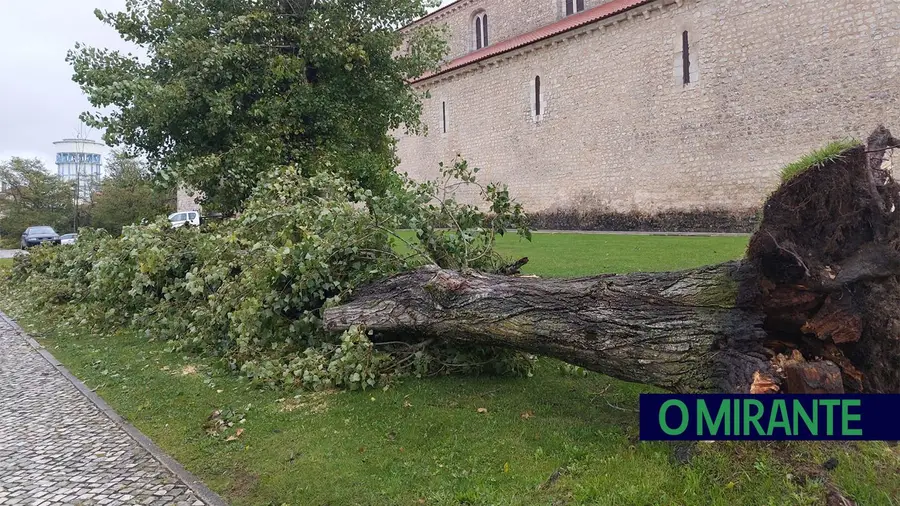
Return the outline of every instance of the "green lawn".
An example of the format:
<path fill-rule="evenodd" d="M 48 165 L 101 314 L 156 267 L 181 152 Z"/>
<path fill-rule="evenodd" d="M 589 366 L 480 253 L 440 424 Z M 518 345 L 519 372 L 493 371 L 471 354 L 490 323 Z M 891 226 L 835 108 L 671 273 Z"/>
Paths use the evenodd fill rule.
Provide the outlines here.
<path fill-rule="evenodd" d="M 500 239 L 497 248 L 502 254 L 517 258 L 525 255 L 530 259 L 523 272 L 545 276 L 583 276 L 604 273 L 622 273 L 642 271 L 665 271 L 709 264 L 741 257 L 746 249 L 748 237 L 709 237 L 585 234 L 561 233 L 534 233 L 531 243 L 515 235 L 508 235 Z"/>
<path fill-rule="evenodd" d="M 881 443 L 845 444 L 790 444 L 720 443 L 695 445 L 689 464 L 676 463 L 671 444 L 639 442 L 636 408 L 643 386 L 620 382 L 601 375 L 566 372 L 557 361 L 542 359 L 533 378 L 453 377 L 404 381 L 385 391 L 310 393 L 258 391 L 210 360 L 166 352 L 164 343 L 151 342 L 129 333 L 107 337 L 93 336 L 78 328 L 48 328 L 45 320 L 26 317 L 21 320 L 62 362 L 147 435 L 233 504 L 364 505 L 760 504 L 823 504 L 826 478 L 860 504 L 900 505 L 900 451 Z M 573 276 L 604 272 L 671 269 L 740 257 L 747 238 L 717 238 L 559 234 L 537 234 L 532 244 L 508 237 L 499 243 L 503 253 L 531 258 L 525 271 L 548 276 Z M 209 436 L 203 429 L 208 417 L 215 410 L 234 410 L 235 426 L 221 436 Z M 839 466 L 828 474 L 819 465 L 830 457 L 838 458 Z M 239 427 L 245 429 L 235 441 L 224 440 Z"/>
<path fill-rule="evenodd" d="M 12 258 L 0 258 L 0 268 L 8 267 L 12 266 L 13 260 Z"/>

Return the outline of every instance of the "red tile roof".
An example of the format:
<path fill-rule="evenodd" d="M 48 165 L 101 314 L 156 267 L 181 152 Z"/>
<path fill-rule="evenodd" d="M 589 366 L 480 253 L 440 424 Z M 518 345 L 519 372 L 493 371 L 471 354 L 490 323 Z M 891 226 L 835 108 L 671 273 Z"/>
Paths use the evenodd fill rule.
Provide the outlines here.
<path fill-rule="evenodd" d="M 620 13 L 653 0 L 614 0 L 585 11 L 568 16 L 561 20 L 529 32 L 486 47 L 452 60 L 435 72 L 427 73 L 411 82 L 413 83 L 421 81 L 496 55 L 504 53 L 597 21 Z"/>

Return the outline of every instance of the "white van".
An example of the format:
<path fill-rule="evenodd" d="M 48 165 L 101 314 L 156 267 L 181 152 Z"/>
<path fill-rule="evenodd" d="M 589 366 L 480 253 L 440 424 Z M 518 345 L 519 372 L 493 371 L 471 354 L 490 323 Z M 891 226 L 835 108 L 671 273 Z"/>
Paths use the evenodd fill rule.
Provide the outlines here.
<path fill-rule="evenodd" d="M 177 228 L 185 225 L 200 226 L 200 214 L 196 211 L 181 211 L 169 215 L 168 219 L 171 223 L 173 228 Z"/>

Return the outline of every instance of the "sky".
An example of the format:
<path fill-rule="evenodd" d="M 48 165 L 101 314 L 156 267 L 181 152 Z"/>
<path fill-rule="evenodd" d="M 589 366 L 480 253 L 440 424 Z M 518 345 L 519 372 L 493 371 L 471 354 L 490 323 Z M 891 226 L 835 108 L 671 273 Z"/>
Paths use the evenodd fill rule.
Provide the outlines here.
<path fill-rule="evenodd" d="M 14 156 L 42 158 L 49 170 L 55 169 L 53 141 L 76 136 L 81 126 L 78 117 L 80 113 L 90 109 L 90 105 L 77 84 L 71 80 L 73 70 L 65 61 L 66 53 L 78 42 L 100 47 L 108 47 L 129 51 L 130 47 L 115 31 L 100 22 L 93 14 L 95 7 L 104 10 L 121 10 L 126 0 L 0 0 L 0 58 L 0 161 Z M 85 136 L 99 141 L 101 133 L 84 128 Z"/>
<path fill-rule="evenodd" d="M 127 51 L 135 49 L 120 39 L 115 31 L 97 20 L 93 13 L 95 7 L 108 12 L 124 10 L 125 0 L 0 0 L 0 59 L 0 161 L 15 156 L 42 159 L 50 172 L 55 169 L 54 141 L 77 136 L 82 127 L 78 118 L 79 114 L 92 108 L 78 86 L 71 79 L 73 70 L 65 60 L 66 54 L 78 41 L 95 47 L 105 47 Z M 85 129 L 81 130 L 86 137 L 100 141 L 101 132 Z M 444 0 L 444 5 L 452 0 Z"/>

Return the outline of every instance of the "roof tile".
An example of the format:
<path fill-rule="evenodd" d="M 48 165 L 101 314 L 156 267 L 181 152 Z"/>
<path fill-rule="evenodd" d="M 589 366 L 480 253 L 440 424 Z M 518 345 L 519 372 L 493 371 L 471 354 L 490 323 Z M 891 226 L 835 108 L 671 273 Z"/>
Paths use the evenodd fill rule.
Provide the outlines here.
<path fill-rule="evenodd" d="M 533 43 L 623 12 L 639 5 L 647 3 L 653 0 L 614 0 L 588 10 L 568 16 L 558 21 L 524 34 L 493 44 L 450 61 L 435 72 L 427 73 L 413 80 L 413 84 L 450 71 Z"/>

